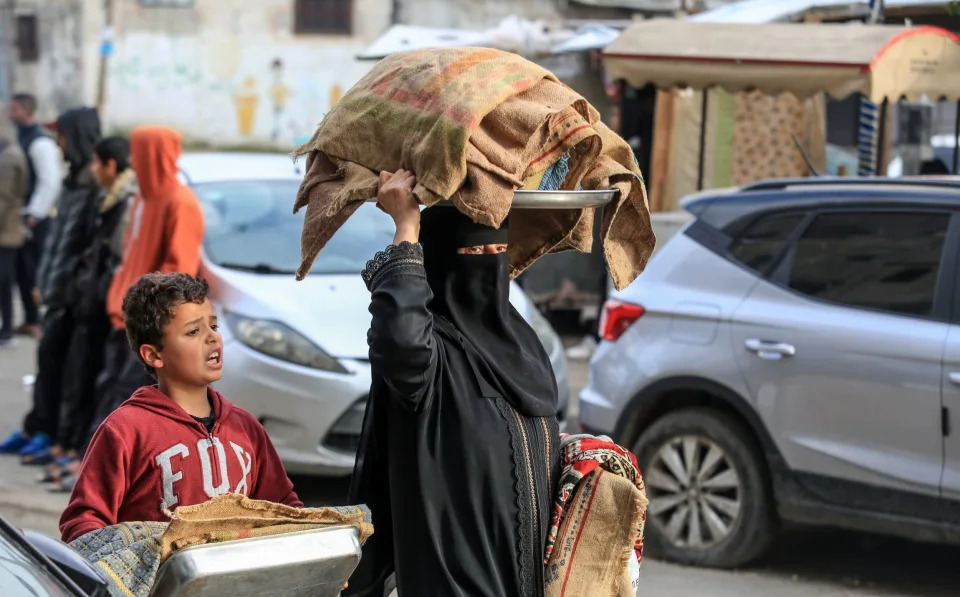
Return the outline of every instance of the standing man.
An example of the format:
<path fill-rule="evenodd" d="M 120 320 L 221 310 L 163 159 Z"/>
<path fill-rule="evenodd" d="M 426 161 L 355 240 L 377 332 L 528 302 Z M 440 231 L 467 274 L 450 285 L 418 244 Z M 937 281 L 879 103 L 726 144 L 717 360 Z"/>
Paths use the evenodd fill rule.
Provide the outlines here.
<path fill-rule="evenodd" d="M 20 212 L 27 179 L 27 168 L 25 159 L 18 145 L 6 134 L 7 130 L 0 130 L 0 349 L 11 343 L 13 334 L 13 287 L 16 277 L 16 254 L 23 243 L 23 226 Z"/>
<path fill-rule="evenodd" d="M 62 177 L 61 166 L 61 153 L 55 141 L 36 121 L 37 101 L 31 94 L 20 93 L 13 96 L 10 106 L 10 117 L 17 127 L 18 140 L 28 165 L 26 192 L 23 198 L 23 219 L 27 229 L 27 235 L 16 259 L 16 277 L 25 314 L 25 323 L 17 328 L 17 333 L 41 337 L 37 275 L 54 205 L 61 192 Z"/>
<path fill-rule="evenodd" d="M 90 168 L 91 157 L 102 132 L 99 117 L 94 108 L 82 107 L 65 111 L 57 120 L 58 144 L 70 168 L 63 182 L 63 191 L 57 203 L 56 215 L 51 224 L 37 278 L 41 296 L 45 304 L 43 335 L 38 345 L 36 382 L 34 386 L 33 407 L 24 420 L 22 430 L 15 432 L 0 447 L 0 453 L 19 452 L 25 464 L 45 464 L 61 454 L 50 451 L 58 431 L 62 403 L 65 362 L 75 328 L 75 291 L 80 256 L 91 242 L 91 220 L 97 204 L 99 188 Z"/>

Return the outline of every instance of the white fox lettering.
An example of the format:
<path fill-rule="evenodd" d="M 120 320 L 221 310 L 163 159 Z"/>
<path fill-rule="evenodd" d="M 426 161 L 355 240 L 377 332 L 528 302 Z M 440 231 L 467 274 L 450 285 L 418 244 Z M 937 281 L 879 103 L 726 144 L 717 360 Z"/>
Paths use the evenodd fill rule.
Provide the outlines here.
<path fill-rule="evenodd" d="M 169 508 L 179 503 L 179 499 L 177 495 L 174 491 L 174 483 L 183 479 L 183 474 L 182 470 L 174 474 L 172 468 L 172 458 L 178 455 L 182 458 L 186 458 L 190 453 L 188 447 L 181 443 L 180 442 L 156 456 L 156 461 L 162 472 L 162 482 L 163 500 L 161 504 L 161 511 Z"/>
<path fill-rule="evenodd" d="M 219 438 L 200 438 L 196 444 L 196 454 L 199 458 L 200 470 L 204 493 L 209 499 L 230 492 L 249 496 L 251 490 L 253 462 L 253 456 L 248 450 L 234 442 L 229 442 L 240 468 L 228 463 L 227 453 Z M 178 443 L 156 455 L 155 460 L 161 472 L 162 494 L 161 511 L 184 503 L 178 490 L 184 480 L 196 487 L 196 471 L 196 460 L 192 466 L 187 463 L 192 459 L 192 451 L 184 443 Z M 228 472 L 233 468 L 235 480 L 239 469 L 239 480 L 234 484 Z M 177 457 L 181 458 L 176 467 L 173 460 Z M 195 491 L 189 491 L 184 495 L 197 495 Z"/>
<path fill-rule="evenodd" d="M 201 463 L 204 491 L 208 497 L 212 498 L 228 492 L 230 487 L 230 483 L 227 468 L 227 461 L 224 447 L 217 437 L 210 439 L 203 438 L 197 441 L 197 448 Z M 215 448 L 215 458 L 219 467 L 220 484 L 215 487 L 213 483 L 213 469 L 211 462 L 209 448 Z"/>
<path fill-rule="evenodd" d="M 240 465 L 242 474 L 241 481 L 236 487 L 233 492 L 238 494 L 249 495 L 248 480 L 252 467 L 252 458 L 250 454 L 244 451 L 242 447 L 230 441 L 231 447 L 236 455 Z"/>

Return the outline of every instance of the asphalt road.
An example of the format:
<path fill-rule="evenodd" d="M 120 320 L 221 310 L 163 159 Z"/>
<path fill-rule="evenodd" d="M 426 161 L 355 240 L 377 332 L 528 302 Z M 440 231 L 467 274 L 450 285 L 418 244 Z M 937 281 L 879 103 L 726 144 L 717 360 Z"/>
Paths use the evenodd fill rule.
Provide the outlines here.
<path fill-rule="evenodd" d="M 796 597 L 811 595 L 892 596 L 960 596 L 960 547 L 914 543 L 897 539 L 841 531 L 803 529 L 784 533 L 767 556 L 755 566 L 742 571 L 721 571 L 684 568 L 646 559 L 642 565 L 640 594 L 673 597 L 759 597 L 763 596 Z M 33 482 L 37 470 L 22 468 L 14 458 L 0 456 L 0 514 L 14 523 L 56 536 L 59 513 L 66 503 L 66 495 L 49 495 Z M 18 426 L 29 405 L 30 396 L 22 390 L 22 377 L 34 372 L 35 343 L 22 340 L 15 349 L 0 349 L 0 436 L 4 436 Z M 347 489 L 346 480 L 295 477 L 297 492 L 311 505 L 343 503 Z M 585 363 L 571 363 L 574 385 L 582 385 L 586 375 Z"/>

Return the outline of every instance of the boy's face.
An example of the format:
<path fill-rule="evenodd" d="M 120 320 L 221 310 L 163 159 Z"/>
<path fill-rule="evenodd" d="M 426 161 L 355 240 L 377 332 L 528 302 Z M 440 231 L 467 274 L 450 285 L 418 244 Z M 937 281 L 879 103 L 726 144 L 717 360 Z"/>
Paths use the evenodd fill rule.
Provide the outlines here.
<path fill-rule="evenodd" d="M 117 176 L 116 168 L 118 167 L 113 159 L 109 159 L 103 163 L 95 153 L 91 160 L 91 171 L 99 186 L 104 189 L 109 189 L 116 180 Z"/>
<path fill-rule="evenodd" d="M 140 355 L 147 364 L 155 368 L 158 378 L 169 384 L 173 383 L 182 386 L 205 387 L 219 380 L 222 375 L 223 349 L 222 337 L 218 330 L 217 317 L 209 300 L 204 300 L 203 304 L 188 302 L 174 307 L 172 319 L 163 332 L 163 349 L 158 351 L 153 346 L 145 345 L 140 348 Z"/>

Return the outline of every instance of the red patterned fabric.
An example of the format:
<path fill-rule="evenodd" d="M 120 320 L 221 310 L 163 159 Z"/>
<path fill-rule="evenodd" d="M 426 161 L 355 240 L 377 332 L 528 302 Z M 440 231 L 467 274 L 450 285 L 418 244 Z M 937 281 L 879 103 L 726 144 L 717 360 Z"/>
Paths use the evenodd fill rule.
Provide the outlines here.
<path fill-rule="evenodd" d="M 563 465 L 545 550 L 544 565 L 548 563 L 556 542 L 560 527 L 577 487 L 588 474 L 599 468 L 630 480 L 645 496 L 645 488 L 636 458 L 630 451 L 614 443 L 610 438 L 603 436 L 561 434 L 561 451 L 563 459 Z M 643 542 L 643 523 L 638 531 L 635 549 L 638 563 L 642 560 Z"/>

